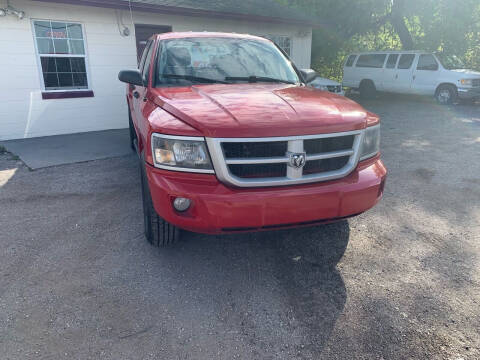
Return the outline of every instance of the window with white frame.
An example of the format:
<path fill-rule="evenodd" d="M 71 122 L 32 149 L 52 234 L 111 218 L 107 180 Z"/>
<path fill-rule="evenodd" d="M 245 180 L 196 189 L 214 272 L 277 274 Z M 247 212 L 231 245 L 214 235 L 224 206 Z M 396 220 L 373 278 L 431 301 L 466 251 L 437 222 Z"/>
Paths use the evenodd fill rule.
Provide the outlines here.
<path fill-rule="evenodd" d="M 88 80 L 84 39 L 82 25 L 78 23 L 43 20 L 34 20 L 33 23 L 37 54 L 40 65 L 45 91 L 66 90 L 80 90 L 89 88 Z"/>
<path fill-rule="evenodd" d="M 262 36 L 272 41 L 280 48 L 289 56 L 291 56 L 291 39 L 289 36 L 281 35 L 277 35 L 267 34 L 269 35 L 264 35 Z"/>

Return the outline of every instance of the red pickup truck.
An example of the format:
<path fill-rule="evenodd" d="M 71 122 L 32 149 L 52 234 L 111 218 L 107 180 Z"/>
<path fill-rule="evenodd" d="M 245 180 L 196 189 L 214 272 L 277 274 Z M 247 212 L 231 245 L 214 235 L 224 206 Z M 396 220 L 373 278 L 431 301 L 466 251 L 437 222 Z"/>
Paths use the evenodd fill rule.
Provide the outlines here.
<path fill-rule="evenodd" d="M 299 70 L 273 42 L 260 37 L 226 33 L 186 32 L 155 35 L 147 43 L 138 70 L 124 70 L 119 73 L 119 79 L 126 83 L 132 145 L 141 159 L 141 177 L 146 238 L 154 245 L 163 246 L 178 240 L 179 229 L 209 234 L 267 230 L 325 223 L 357 215 L 373 207 L 382 196 L 387 171 L 380 158 L 380 118 L 347 98 L 306 86 L 316 75 L 313 70 Z"/>

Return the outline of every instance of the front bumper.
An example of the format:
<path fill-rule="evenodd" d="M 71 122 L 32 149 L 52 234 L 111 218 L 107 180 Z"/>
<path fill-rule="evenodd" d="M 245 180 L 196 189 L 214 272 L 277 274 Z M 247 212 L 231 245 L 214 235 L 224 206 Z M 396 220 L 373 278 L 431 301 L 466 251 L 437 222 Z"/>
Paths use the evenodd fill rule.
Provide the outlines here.
<path fill-rule="evenodd" d="M 220 183 L 214 175 L 186 173 L 158 169 L 145 163 L 147 177 L 154 206 L 159 216 L 180 228 L 195 232 L 214 234 L 242 231 L 251 231 L 300 226 L 332 221 L 359 214 L 373 207 L 382 197 L 387 170 L 378 156 L 359 163 L 356 169 L 346 177 L 332 181 L 310 184 L 265 188 L 233 188 Z M 186 197 L 192 199 L 192 205 L 185 213 L 179 213 L 171 206 L 175 197 Z"/>
<path fill-rule="evenodd" d="M 458 88 L 458 95 L 460 99 L 473 99 L 480 98 L 480 87 L 475 87 L 473 88 Z"/>

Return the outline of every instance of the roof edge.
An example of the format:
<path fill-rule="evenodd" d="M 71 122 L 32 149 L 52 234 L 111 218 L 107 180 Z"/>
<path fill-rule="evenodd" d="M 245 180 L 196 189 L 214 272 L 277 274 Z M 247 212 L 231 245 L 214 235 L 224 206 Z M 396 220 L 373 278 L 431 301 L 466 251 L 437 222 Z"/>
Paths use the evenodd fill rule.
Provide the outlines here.
<path fill-rule="evenodd" d="M 142 11 L 176 15 L 215 17 L 213 16 L 219 15 L 223 18 L 229 19 L 253 21 L 262 21 L 272 23 L 278 23 L 300 25 L 316 28 L 326 26 L 327 24 L 316 23 L 311 21 L 298 19 L 292 19 L 246 14 L 227 12 L 214 12 L 206 10 L 172 6 L 150 4 L 134 2 L 129 3 L 133 11 Z M 111 0 L 32 0 L 38 2 L 42 2 L 86 6 L 99 7 L 125 10 L 129 10 L 129 5 L 127 1 Z"/>

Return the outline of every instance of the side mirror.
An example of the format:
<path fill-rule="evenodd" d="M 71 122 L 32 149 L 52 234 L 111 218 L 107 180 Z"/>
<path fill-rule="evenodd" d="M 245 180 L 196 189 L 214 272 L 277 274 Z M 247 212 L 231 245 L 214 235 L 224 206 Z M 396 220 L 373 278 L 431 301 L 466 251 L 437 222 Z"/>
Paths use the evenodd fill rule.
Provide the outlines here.
<path fill-rule="evenodd" d="M 301 69 L 300 72 L 302 76 L 304 79 L 305 83 L 307 83 L 307 84 L 313 81 L 318 75 L 314 70 L 310 69 Z"/>
<path fill-rule="evenodd" d="M 143 86 L 144 86 L 142 77 L 139 71 L 137 70 L 121 70 L 118 75 L 118 79 L 123 82 L 134 85 Z"/>

